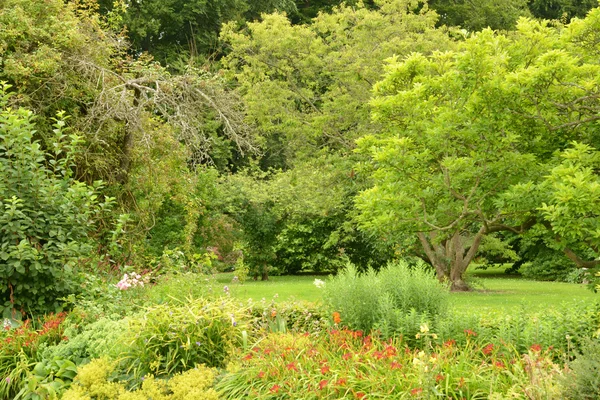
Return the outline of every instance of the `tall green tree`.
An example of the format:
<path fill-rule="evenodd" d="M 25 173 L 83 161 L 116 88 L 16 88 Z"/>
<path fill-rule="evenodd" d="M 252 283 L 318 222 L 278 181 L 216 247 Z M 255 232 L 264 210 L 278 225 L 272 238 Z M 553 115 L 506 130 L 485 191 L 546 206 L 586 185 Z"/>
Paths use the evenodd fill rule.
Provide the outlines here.
<path fill-rule="evenodd" d="M 259 17 L 261 13 L 279 11 L 291 13 L 296 11 L 294 0 L 216 0 L 212 1 L 200 0 L 157 0 L 135 1 L 125 0 L 118 2 L 100 0 L 101 11 L 111 16 L 117 27 L 126 29 L 127 35 L 132 45 L 132 52 L 148 52 L 163 64 L 178 68 L 185 64 L 192 57 L 208 58 L 218 51 L 218 37 L 222 24 L 231 21 L 241 22 L 247 19 L 252 20 Z"/>
<path fill-rule="evenodd" d="M 239 85 L 239 90 L 247 108 L 248 120 L 261 134 L 264 140 L 267 157 L 263 162 L 263 167 L 289 168 L 297 158 L 309 157 L 322 149 L 329 151 L 347 153 L 354 147 L 354 140 L 365 132 L 379 129 L 369 118 L 368 101 L 371 88 L 383 71 L 382 61 L 395 54 L 407 54 L 413 51 L 427 53 L 450 46 L 450 41 L 444 31 L 434 29 L 436 14 L 425 9 L 421 1 L 395 0 L 380 0 L 375 2 L 377 7 L 370 9 L 363 5 L 337 7 L 330 13 L 323 13 L 313 20 L 311 25 L 293 25 L 285 15 L 279 14 L 266 15 L 261 22 L 248 23 L 246 29 L 239 31 L 232 23 L 223 30 L 222 38 L 230 48 L 225 61 L 232 77 Z"/>
<path fill-rule="evenodd" d="M 382 133 L 364 136 L 359 143 L 360 151 L 370 155 L 372 161 L 364 166 L 372 174 L 374 185 L 359 196 L 357 201 L 362 227 L 386 240 L 398 241 L 430 262 L 435 268 L 440 280 L 449 280 L 454 290 L 467 290 L 463 274 L 474 258 L 485 236 L 504 230 L 521 233 L 536 225 L 551 225 L 546 233 L 557 240 L 565 240 L 550 216 L 561 217 L 544 206 L 544 199 L 557 199 L 547 187 L 558 188 L 545 178 L 552 170 L 555 178 L 559 176 L 560 153 L 567 156 L 574 140 L 593 147 L 600 143 L 596 124 L 599 117 L 600 64 L 588 56 L 587 44 L 581 38 L 595 35 L 599 10 L 595 10 L 585 22 L 559 29 L 550 28 L 544 23 L 521 19 L 516 35 L 509 37 L 485 30 L 466 40 L 459 51 L 434 54 L 428 57 L 418 54 L 402 59 L 394 58 L 389 61 L 385 78 L 375 88 L 373 117 L 387 127 Z M 574 181 L 578 170 L 572 169 L 560 178 L 583 187 L 597 176 L 588 169 L 590 176 Z M 580 219 L 589 212 L 580 210 L 574 212 Z M 575 251 L 565 244 L 564 251 Z"/>
<path fill-rule="evenodd" d="M 439 14 L 440 18 L 438 23 L 450 26 L 459 26 L 470 31 L 478 31 L 487 28 L 502 30 L 513 30 L 516 26 L 517 20 L 522 16 L 530 16 L 527 0 L 430 0 L 427 4 Z"/>

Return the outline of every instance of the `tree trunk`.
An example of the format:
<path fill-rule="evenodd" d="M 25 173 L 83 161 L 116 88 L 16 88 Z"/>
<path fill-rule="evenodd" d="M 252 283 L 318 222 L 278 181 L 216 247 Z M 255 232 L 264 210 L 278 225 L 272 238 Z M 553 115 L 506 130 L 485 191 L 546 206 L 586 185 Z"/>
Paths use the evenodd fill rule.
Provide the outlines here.
<path fill-rule="evenodd" d="M 466 248 L 465 243 L 465 237 L 459 232 L 455 232 L 451 237 L 441 240 L 436 240 L 438 236 L 437 231 L 426 233 L 422 232 L 418 233 L 418 237 L 423 247 L 424 252 L 436 271 L 437 276 L 440 282 L 449 282 L 451 291 L 466 291 L 470 290 L 463 276 L 475 255 L 483 237 L 486 232 L 485 227 L 482 227 L 473 238 L 472 244 Z"/>
<path fill-rule="evenodd" d="M 267 264 L 263 264 L 262 270 L 261 273 L 261 280 L 263 281 L 267 281 L 268 279 L 268 268 Z"/>

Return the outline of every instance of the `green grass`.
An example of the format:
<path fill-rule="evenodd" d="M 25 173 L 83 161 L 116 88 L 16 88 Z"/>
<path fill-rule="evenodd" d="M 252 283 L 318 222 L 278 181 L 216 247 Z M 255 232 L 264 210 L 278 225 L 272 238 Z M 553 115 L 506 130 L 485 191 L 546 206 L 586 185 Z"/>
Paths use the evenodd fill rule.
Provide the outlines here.
<path fill-rule="evenodd" d="M 316 287 L 313 283 L 315 279 L 327 280 L 326 276 L 271 276 L 267 282 L 248 280 L 244 284 L 232 283 L 233 273 L 217 274 L 217 283 L 230 287 L 230 292 L 232 296 L 243 300 L 251 299 L 255 301 L 259 301 L 263 299 L 269 301 L 273 299 L 278 302 L 299 300 L 315 302 L 320 301 L 321 297 L 321 290 Z"/>
<path fill-rule="evenodd" d="M 511 276 L 503 273 L 503 268 L 484 270 L 473 269 L 467 274 L 477 290 L 464 293 L 452 293 L 450 300 L 452 307 L 459 310 L 481 312 L 509 312 L 523 307 L 533 311 L 538 311 L 553 305 L 558 305 L 565 302 L 584 301 L 590 301 L 600 299 L 600 295 L 592 292 L 584 285 L 567 283 L 534 281 L 522 279 L 517 276 Z M 263 298 L 269 301 L 276 296 L 276 301 L 300 300 L 311 301 L 321 301 L 321 292 L 313 283 L 316 278 L 327 281 L 328 277 L 318 276 L 273 276 L 266 282 L 248 280 L 244 285 L 230 283 L 234 274 L 218 274 L 217 279 L 218 284 L 228 285 L 231 291 L 232 296 L 244 300 L 251 298 L 257 302 Z"/>
<path fill-rule="evenodd" d="M 588 289 L 586 285 L 557 282 L 546 282 L 521 279 L 518 275 L 508 275 L 504 273 L 504 266 L 482 270 L 473 268 L 468 271 L 467 275 L 474 283 L 475 291 L 462 293 L 452 293 L 451 298 L 451 303 L 454 308 L 462 310 L 471 310 L 479 312 L 502 312 L 507 313 L 514 309 L 524 308 L 533 311 L 539 311 L 554 305 L 579 301 L 591 301 L 600 299 L 600 295 L 594 293 Z"/>
<path fill-rule="evenodd" d="M 533 281 L 522 279 L 517 276 L 510 276 L 503 273 L 503 267 L 485 270 L 471 269 L 467 275 L 476 288 L 473 292 L 452 293 L 450 299 L 452 309 L 482 313 L 507 313 L 522 308 L 533 311 L 540 311 L 551 306 L 578 301 L 591 301 L 600 299 L 600 295 L 593 293 L 584 285 L 566 283 Z M 198 296 L 207 291 L 207 284 L 215 294 L 224 293 L 223 288 L 227 286 L 232 296 L 241 300 L 265 301 L 306 301 L 317 302 L 321 301 L 321 291 L 313 283 L 315 279 L 328 280 L 327 276 L 272 276 L 266 282 L 249 280 L 242 284 L 232 282 L 233 273 L 222 273 L 216 275 L 212 283 L 208 284 L 205 277 L 198 276 L 196 280 L 183 277 L 158 285 L 152 289 L 151 299 L 163 301 L 170 296 L 182 299 L 188 296 Z"/>

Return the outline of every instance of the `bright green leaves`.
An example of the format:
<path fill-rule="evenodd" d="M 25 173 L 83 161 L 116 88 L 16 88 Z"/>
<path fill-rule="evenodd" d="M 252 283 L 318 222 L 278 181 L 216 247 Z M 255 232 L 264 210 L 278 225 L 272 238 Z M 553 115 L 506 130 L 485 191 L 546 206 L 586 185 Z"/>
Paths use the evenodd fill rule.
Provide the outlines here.
<path fill-rule="evenodd" d="M 600 152 L 590 146 L 575 142 L 572 147 L 561 153 L 561 163 L 553 168 L 540 187 L 548 196 L 540 209 L 545 220 L 549 222 L 553 231 L 561 237 L 560 247 L 576 246 L 584 243 L 594 250 L 596 256 L 600 255 L 600 177 L 597 172 L 600 165 Z"/>
<path fill-rule="evenodd" d="M 264 16 L 262 22 L 248 24 L 246 33 L 236 33 L 230 23 L 221 36 L 233 48 L 226 60 L 232 74 L 240 84 L 243 97 L 248 107 L 249 118 L 266 137 L 267 143 L 272 143 L 277 139 L 287 144 L 283 152 L 288 163 L 277 167 L 288 167 L 297 158 L 309 157 L 318 149 L 346 152 L 353 147 L 355 138 L 378 129 L 369 119 L 368 101 L 372 86 L 381 76 L 383 60 L 396 54 L 404 55 L 414 51 L 428 52 L 449 46 L 450 41 L 443 31 L 434 29 L 435 15 L 424 8 L 417 13 L 419 3 L 400 0 L 385 0 L 378 3 L 376 9 L 368 9 L 364 5 L 336 7 L 331 14 L 320 14 L 309 26 L 294 26 L 281 14 Z"/>
<path fill-rule="evenodd" d="M 575 31 L 590 33 L 589 26 L 576 20 L 574 29 L 550 28 L 547 23 L 521 20 L 517 32 L 509 37 L 485 30 L 468 38 L 457 51 L 429 55 L 413 54 L 402 60 L 395 58 L 389 60 L 383 80 L 375 86 L 375 97 L 372 101 L 374 119 L 384 127 L 382 133 L 365 137 L 358 141 L 359 151 L 370 156 L 374 187 L 358 195 L 357 203 L 362 227 L 384 237 L 393 237 L 404 243 L 415 232 L 422 232 L 421 244 L 442 250 L 447 251 L 464 238 L 472 238 L 474 251 L 478 235 L 505 229 L 523 230 L 534 217 L 550 223 L 551 235 L 557 235 L 563 246 L 581 247 L 598 236 L 599 193 L 596 147 L 599 142 L 597 123 L 600 111 L 600 64 L 589 62 L 578 41 L 571 42 Z M 567 147 L 573 139 L 584 143 L 562 153 L 562 161 L 557 162 L 555 155 Z M 597 249 L 597 240 L 590 248 Z"/>

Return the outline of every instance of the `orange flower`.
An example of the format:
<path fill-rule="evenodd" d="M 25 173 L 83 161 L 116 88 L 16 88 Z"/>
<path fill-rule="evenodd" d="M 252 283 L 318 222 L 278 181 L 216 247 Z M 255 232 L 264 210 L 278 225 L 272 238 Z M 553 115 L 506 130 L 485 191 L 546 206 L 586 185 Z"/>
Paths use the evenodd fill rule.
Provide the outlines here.
<path fill-rule="evenodd" d="M 493 351 L 494 346 L 491 343 L 487 345 L 482 349 L 483 354 L 488 355 L 490 355 Z"/>
<path fill-rule="evenodd" d="M 414 396 L 421 394 L 423 391 L 423 389 L 421 388 L 415 388 L 410 391 L 410 393 L 413 397 Z"/>
<path fill-rule="evenodd" d="M 339 324 L 341 321 L 341 317 L 339 312 L 333 312 L 333 320 L 335 324 Z"/>
<path fill-rule="evenodd" d="M 291 362 L 293 363 L 287 364 L 286 368 L 289 370 L 299 371 L 298 370 L 296 366 L 295 362 Z"/>
<path fill-rule="evenodd" d="M 453 347 L 456 343 L 457 342 L 453 339 L 451 339 L 449 340 L 444 343 L 444 347 L 449 348 Z"/>
<path fill-rule="evenodd" d="M 277 312 L 274 308 L 271 312 L 271 317 L 274 318 L 276 317 L 277 313 Z"/>
<path fill-rule="evenodd" d="M 319 389 L 321 390 L 327 386 L 328 382 L 328 380 L 321 380 L 319 383 Z"/>
<path fill-rule="evenodd" d="M 278 385 L 276 384 L 272 386 L 270 390 L 271 393 L 278 393 L 280 388 L 282 388 Z"/>
<path fill-rule="evenodd" d="M 530 347 L 531 351 L 532 351 L 536 353 L 541 352 L 542 348 L 540 344 L 534 344 Z"/>
<path fill-rule="evenodd" d="M 366 395 L 365 393 L 361 392 L 357 392 L 355 395 L 357 399 L 363 399 Z"/>

